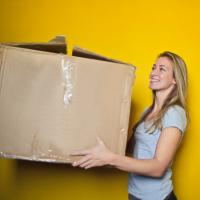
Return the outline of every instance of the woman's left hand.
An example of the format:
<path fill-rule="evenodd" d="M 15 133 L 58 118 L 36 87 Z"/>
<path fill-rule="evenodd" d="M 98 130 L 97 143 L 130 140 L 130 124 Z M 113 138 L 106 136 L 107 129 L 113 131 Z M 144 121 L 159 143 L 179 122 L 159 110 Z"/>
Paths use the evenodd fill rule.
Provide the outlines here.
<path fill-rule="evenodd" d="M 108 148 L 102 140 L 98 137 L 97 138 L 97 145 L 94 147 L 90 149 L 74 152 L 69 155 L 78 156 L 82 156 L 84 157 L 77 161 L 75 161 L 72 165 L 73 167 L 78 166 L 82 168 L 88 169 L 94 167 L 106 165 L 111 161 L 115 154 L 108 149 Z"/>

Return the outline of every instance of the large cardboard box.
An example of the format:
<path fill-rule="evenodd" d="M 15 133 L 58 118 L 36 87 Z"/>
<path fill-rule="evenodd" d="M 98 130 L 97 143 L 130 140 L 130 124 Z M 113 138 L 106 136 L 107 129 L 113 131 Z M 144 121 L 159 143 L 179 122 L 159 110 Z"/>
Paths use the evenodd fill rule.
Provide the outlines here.
<path fill-rule="evenodd" d="M 129 118 L 131 101 L 131 94 L 134 78 L 135 67 L 129 64 L 106 58 L 80 48 L 74 47 L 73 56 L 68 56 L 61 53 L 53 53 L 42 51 L 4 45 L 0 45 L 0 157 L 23 159 L 39 161 L 70 163 L 79 158 L 68 155 L 73 151 L 93 147 L 96 143 L 96 136 L 99 136 L 113 152 L 124 155 L 127 139 Z"/>

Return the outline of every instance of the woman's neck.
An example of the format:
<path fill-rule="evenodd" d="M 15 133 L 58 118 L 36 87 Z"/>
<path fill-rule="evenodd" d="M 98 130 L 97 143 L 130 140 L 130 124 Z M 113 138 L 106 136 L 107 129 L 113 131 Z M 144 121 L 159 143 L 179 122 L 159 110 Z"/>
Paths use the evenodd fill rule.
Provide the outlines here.
<path fill-rule="evenodd" d="M 163 105 L 165 100 L 166 100 L 167 96 L 169 95 L 173 88 L 174 87 L 170 87 L 164 90 L 160 90 L 156 91 L 155 96 L 155 103 L 154 105 L 153 112 L 157 112 L 161 109 Z"/>

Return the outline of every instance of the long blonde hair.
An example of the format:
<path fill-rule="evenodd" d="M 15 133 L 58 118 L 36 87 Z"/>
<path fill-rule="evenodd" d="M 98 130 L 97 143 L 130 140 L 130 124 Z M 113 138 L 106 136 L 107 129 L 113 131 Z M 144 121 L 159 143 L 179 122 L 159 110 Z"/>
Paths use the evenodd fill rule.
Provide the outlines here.
<path fill-rule="evenodd" d="M 154 117 L 153 122 L 146 132 L 153 133 L 156 128 L 162 129 L 162 116 L 163 118 L 165 112 L 169 109 L 170 106 L 177 105 L 181 106 L 186 112 L 187 119 L 188 117 L 189 119 L 187 108 L 187 92 L 188 84 L 187 69 L 186 64 L 182 58 L 178 55 L 174 53 L 167 51 L 165 51 L 157 56 L 157 58 L 164 57 L 168 58 L 171 62 L 173 67 L 173 75 L 176 82 L 175 86 L 169 94 L 165 100 L 162 106 L 162 107 L 156 116 Z M 153 101 L 151 105 L 146 111 L 139 121 L 138 121 L 134 127 L 135 128 L 142 122 L 144 121 L 149 114 L 153 110 L 155 102 L 155 91 L 152 90 L 153 96 Z"/>

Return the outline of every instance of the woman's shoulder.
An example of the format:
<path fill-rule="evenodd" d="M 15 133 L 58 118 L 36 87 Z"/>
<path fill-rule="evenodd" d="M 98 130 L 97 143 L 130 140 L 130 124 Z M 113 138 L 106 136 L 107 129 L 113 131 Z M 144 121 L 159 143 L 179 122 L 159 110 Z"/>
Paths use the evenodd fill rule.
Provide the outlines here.
<path fill-rule="evenodd" d="M 187 118 L 185 109 L 182 106 L 178 105 L 173 105 L 171 106 L 170 106 L 164 114 L 162 121 L 163 123 L 163 127 L 176 126 L 176 127 L 178 126 L 181 130 L 183 133 L 185 129 L 187 124 Z"/>
<path fill-rule="evenodd" d="M 168 108 L 165 114 L 166 115 L 181 115 L 185 116 L 186 114 L 186 113 L 185 109 L 181 106 L 176 104 L 177 105 L 173 105 Z"/>

